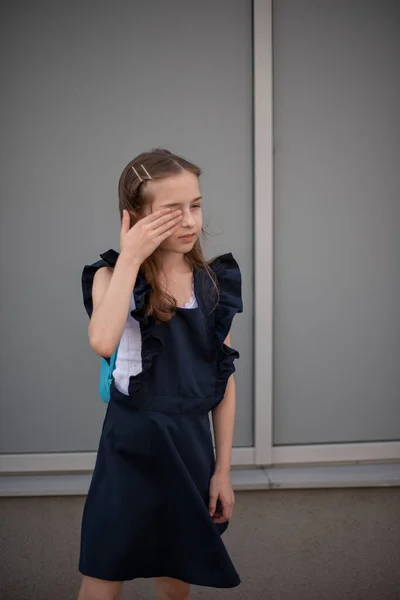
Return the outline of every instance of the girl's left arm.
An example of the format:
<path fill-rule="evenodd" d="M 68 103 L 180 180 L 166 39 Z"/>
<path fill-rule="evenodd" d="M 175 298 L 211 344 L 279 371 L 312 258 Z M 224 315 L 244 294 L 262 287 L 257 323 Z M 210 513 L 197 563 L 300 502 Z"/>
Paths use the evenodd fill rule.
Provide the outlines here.
<path fill-rule="evenodd" d="M 219 404 L 212 412 L 216 455 L 216 462 L 215 471 L 210 484 L 210 497 L 209 510 L 214 522 L 221 523 L 228 521 L 231 518 L 234 504 L 234 495 L 230 480 L 230 472 L 233 438 L 236 407 L 236 392 L 234 376 L 232 374 L 228 381 L 223 400 Z M 217 504 L 218 499 L 221 504 L 222 512 L 216 512 Z M 230 333 L 224 343 L 230 347 Z"/>

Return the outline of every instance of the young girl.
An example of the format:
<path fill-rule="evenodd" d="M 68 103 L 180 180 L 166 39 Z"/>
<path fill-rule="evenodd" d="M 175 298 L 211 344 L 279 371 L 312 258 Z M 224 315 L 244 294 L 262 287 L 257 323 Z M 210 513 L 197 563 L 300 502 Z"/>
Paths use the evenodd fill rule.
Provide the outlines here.
<path fill-rule="evenodd" d="M 122 222 L 119 254 L 111 249 L 101 256 L 102 260 L 84 268 L 82 279 L 84 303 L 90 318 L 89 337 L 91 347 L 100 356 L 109 357 L 118 349 L 110 399 L 103 426 L 95 468 L 83 515 L 80 562 L 79 567 L 83 577 L 79 600 L 118 600 L 123 581 L 140 577 L 155 578 L 158 598 L 162 600 L 188 600 L 190 584 L 225 588 L 237 586 L 240 580 L 221 539 L 232 515 L 234 496 L 230 481 L 230 465 L 235 409 L 234 361 L 239 355 L 230 345 L 229 332 L 234 315 L 242 310 L 240 270 L 231 254 L 223 255 L 209 263 L 204 260 L 199 239 L 202 229 L 202 203 L 199 185 L 200 168 L 163 149 L 140 155 L 126 166 L 119 181 L 119 204 Z M 216 457 L 214 453 L 208 415 L 212 410 Z"/>

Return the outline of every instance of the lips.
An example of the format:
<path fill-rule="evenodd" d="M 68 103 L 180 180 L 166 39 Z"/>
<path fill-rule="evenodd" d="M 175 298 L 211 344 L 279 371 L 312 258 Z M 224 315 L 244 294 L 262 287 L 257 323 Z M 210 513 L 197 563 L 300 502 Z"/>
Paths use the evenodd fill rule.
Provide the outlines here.
<path fill-rule="evenodd" d="M 187 235 L 181 236 L 178 238 L 184 241 L 191 241 L 195 238 L 195 234 L 189 234 Z"/>

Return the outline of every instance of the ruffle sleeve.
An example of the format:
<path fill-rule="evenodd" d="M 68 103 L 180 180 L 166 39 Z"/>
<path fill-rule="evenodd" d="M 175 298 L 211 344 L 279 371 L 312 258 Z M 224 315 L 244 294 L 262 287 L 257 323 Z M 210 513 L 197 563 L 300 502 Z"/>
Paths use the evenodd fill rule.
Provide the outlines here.
<path fill-rule="evenodd" d="M 89 317 L 91 317 L 93 310 L 93 300 L 92 295 L 93 283 L 96 272 L 101 268 L 106 267 L 114 267 L 119 255 L 115 250 L 111 249 L 100 255 L 101 259 L 90 265 L 85 266 L 82 273 L 81 279 L 83 298 L 84 305 Z"/>
<path fill-rule="evenodd" d="M 215 333 L 218 350 L 217 391 L 218 400 L 222 399 L 225 392 L 227 382 L 229 378 L 235 371 L 234 361 L 239 357 L 239 352 L 235 349 L 226 345 L 225 341 L 230 331 L 235 314 L 243 312 L 242 293 L 242 285 L 240 269 L 236 261 L 231 253 L 216 258 L 210 265 L 216 276 L 218 287 L 218 301 L 215 311 Z"/>
<path fill-rule="evenodd" d="M 242 288 L 241 273 L 238 264 L 231 253 L 216 258 L 210 265 L 216 276 L 218 284 L 219 292 L 218 303 L 216 309 L 215 323 L 217 336 L 220 342 L 223 343 L 230 331 L 233 319 L 236 314 L 243 312 L 242 295 Z"/>
<path fill-rule="evenodd" d="M 142 360 L 142 371 L 137 375 L 131 378 L 129 386 L 129 392 L 138 392 L 141 388 L 141 382 L 151 367 L 155 357 L 162 353 L 163 349 L 163 344 L 160 335 L 160 326 L 157 322 L 154 316 L 146 315 L 146 311 L 148 302 L 148 295 L 152 292 L 152 287 L 142 275 L 138 274 L 134 290 L 135 308 L 130 314 L 139 324 L 141 334 Z"/>
<path fill-rule="evenodd" d="M 152 290 L 152 286 L 147 282 L 140 272 L 137 276 L 133 292 L 135 303 L 135 310 L 131 311 L 132 316 L 139 322 L 142 336 L 142 372 L 148 371 L 155 356 L 161 352 L 162 348 L 161 343 L 156 334 L 156 323 L 154 318 L 145 315 L 147 297 Z M 81 279 L 84 305 L 90 319 L 93 311 L 93 301 L 92 294 L 94 278 L 96 273 L 100 268 L 107 267 L 114 268 L 119 257 L 119 253 L 112 249 L 100 255 L 101 259 L 92 264 L 84 266 Z M 140 378 L 138 375 L 134 384 L 134 388 L 137 387 Z"/>

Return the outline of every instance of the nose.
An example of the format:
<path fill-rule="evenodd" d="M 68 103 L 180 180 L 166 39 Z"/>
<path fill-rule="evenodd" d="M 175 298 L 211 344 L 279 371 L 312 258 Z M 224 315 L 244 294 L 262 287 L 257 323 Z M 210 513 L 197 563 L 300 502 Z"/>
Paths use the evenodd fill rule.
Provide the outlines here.
<path fill-rule="evenodd" d="M 181 223 L 182 227 L 189 228 L 193 228 L 195 225 L 195 221 L 192 213 L 190 209 L 186 209 L 184 210 L 183 211 L 183 218 Z"/>

